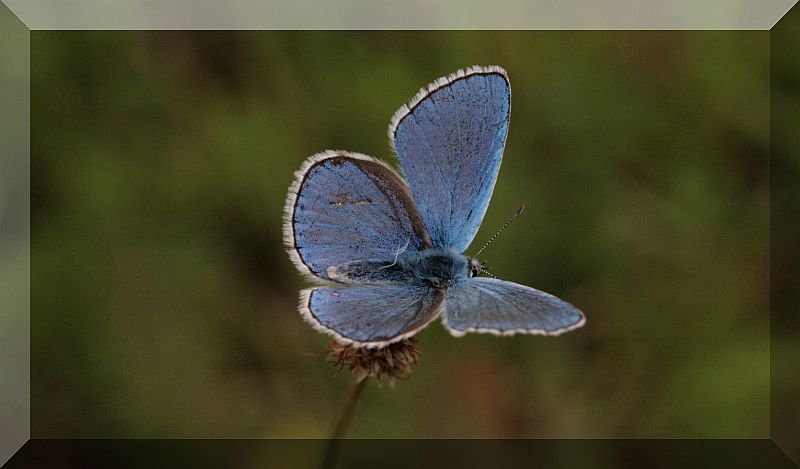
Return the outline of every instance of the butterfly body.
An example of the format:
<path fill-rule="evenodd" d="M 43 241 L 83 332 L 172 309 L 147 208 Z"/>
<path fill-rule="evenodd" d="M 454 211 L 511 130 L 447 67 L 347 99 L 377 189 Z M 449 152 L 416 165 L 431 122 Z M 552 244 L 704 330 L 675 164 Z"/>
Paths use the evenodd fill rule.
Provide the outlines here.
<path fill-rule="evenodd" d="M 399 264 L 412 282 L 436 288 L 447 288 L 454 281 L 461 278 L 468 278 L 470 274 L 470 262 L 467 257 L 459 253 L 453 248 L 430 248 L 422 251 L 409 253 L 397 260 Z"/>
<path fill-rule="evenodd" d="M 463 254 L 473 239 L 488 206 L 500 166 L 510 117 L 510 85 L 505 71 L 498 67 L 471 67 L 432 82 L 393 115 L 388 135 L 400 160 L 403 177 L 394 168 L 372 157 L 344 151 L 326 151 L 308 158 L 296 173 L 284 208 L 284 240 L 290 257 L 302 274 L 323 285 L 301 291 L 299 309 L 304 318 L 317 329 L 353 346 L 382 347 L 413 335 L 440 315 L 445 326 L 456 337 L 468 332 L 489 332 L 497 335 L 526 334 L 556 335 L 583 325 L 584 315 L 570 304 L 539 290 L 502 280 L 480 277 L 482 263 Z"/>
<path fill-rule="evenodd" d="M 470 259 L 459 253 L 453 248 L 444 249 L 432 247 L 418 251 L 414 250 L 408 250 L 397 254 L 393 261 L 383 260 L 371 260 L 344 264 L 330 267 L 327 272 L 329 277 L 342 283 L 358 284 L 371 283 L 393 283 L 410 284 L 435 288 L 446 288 L 455 280 L 469 277 L 471 273 L 471 264 Z"/>

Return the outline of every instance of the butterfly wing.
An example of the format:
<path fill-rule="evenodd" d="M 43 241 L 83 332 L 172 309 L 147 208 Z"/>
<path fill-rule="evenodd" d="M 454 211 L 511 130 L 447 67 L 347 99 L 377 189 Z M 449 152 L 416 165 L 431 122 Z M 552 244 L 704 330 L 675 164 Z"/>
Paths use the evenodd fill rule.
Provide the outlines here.
<path fill-rule="evenodd" d="M 457 281 L 447 289 L 444 318 L 445 326 L 454 336 L 461 336 L 468 332 L 486 332 L 498 335 L 512 335 L 517 333 L 547 335 L 557 335 L 582 326 L 586 322 L 583 313 L 572 305 L 550 294 L 525 286 L 506 281 L 483 277 L 476 277 Z"/>
<path fill-rule="evenodd" d="M 416 97 L 397 111 L 390 122 L 389 135 L 434 246 L 455 248 L 464 253 L 475 236 L 489 203 L 501 162 L 510 118 L 510 86 L 505 71 L 499 67 L 471 67 L 435 81 L 419 92 Z"/>
<path fill-rule="evenodd" d="M 334 337 L 340 343 L 375 348 L 384 346 L 415 334 L 433 320 L 440 312 L 443 305 L 444 295 L 443 291 L 417 285 L 396 284 L 384 285 L 360 285 L 336 287 L 332 286 L 311 288 L 301 291 L 299 308 L 305 319 L 317 329 Z"/>
<path fill-rule="evenodd" d="M 367 156 L 339 151 L 329 151 L 309 157 L 295 174 L 295 180 L 290 188 L 284 211 L 284 244 L 291 258 L 299 270 L 313 280 L 337 280 L 334 266 L 363 261 L 371 261 L 378 265 L 390 264 L 401 249 L 422 249 L 431 245 L 429 238 L 408 187 L 399 175 L 387 165 Z M 387 269 L 373 274 L 388 276 L 393 272 Z"/>

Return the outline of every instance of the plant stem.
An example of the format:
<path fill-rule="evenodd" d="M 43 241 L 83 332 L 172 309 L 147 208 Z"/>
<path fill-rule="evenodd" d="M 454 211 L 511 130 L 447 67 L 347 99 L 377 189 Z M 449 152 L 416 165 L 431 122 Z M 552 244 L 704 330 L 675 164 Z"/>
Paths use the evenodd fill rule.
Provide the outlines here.
<path fill-rule="evenodd" d="M 323 469 L 331 469 L 335 467 L 337 460 L 341 444 L 341 440 L 346 430 L 352 415 L 353 410 L 358 399 L 367 381 L 367 374 L 359 378 L 350 391 L 341 414 L 333 431 L 327 445 L 323 462 Z"/>

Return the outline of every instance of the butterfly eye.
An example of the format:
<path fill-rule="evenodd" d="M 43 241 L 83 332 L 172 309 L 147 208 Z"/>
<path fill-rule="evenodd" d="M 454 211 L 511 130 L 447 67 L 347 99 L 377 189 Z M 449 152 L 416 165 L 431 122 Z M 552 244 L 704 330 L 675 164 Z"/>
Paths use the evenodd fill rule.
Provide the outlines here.
<path fill-rule="evenodd" d="M 472 258 L 474 259 L 470 259 L 470 278 L 475 277 L 476 277 L 482 272 L 482 268 L 483 266 L 481 262 L 476 259 Z"/>

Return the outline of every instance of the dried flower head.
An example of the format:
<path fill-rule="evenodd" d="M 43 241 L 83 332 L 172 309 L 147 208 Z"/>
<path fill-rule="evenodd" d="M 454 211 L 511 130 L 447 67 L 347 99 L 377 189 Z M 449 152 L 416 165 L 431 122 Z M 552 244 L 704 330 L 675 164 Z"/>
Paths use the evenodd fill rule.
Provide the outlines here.
<path fill-rule="evenodd" d="M 331 342 L 328 354 L 334 363 L 340 370 L 346 367 L 355 374 L 366 377 L 372 377 L 380 382 L 383 378 L 387 378 L 392 385 L 396 379 L 405 379 L 409 377 L 414 366 L 419 363 L 421 355 L 416 346 L 416 338 L 410 337 L 382 348 L 375 349 L 367 348 L 356 348 L 349 345 L 343 345 L 336 341 Z"/>

